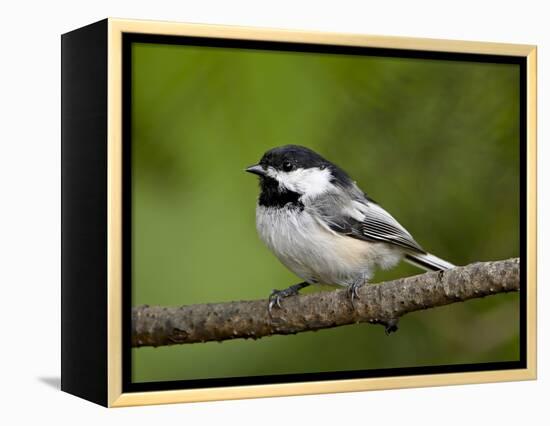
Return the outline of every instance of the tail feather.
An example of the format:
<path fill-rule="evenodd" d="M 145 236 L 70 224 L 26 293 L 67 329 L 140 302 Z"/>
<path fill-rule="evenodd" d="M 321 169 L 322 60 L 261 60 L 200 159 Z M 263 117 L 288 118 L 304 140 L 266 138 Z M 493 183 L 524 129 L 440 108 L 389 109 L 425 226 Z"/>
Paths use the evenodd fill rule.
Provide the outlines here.
<path fill-rule="evenodd" d="M 428 271 L 437 271 L 450 269 L 456 266 L 444 260 L 433 255 L 428 253 L 424 254 L 416 253 L 410 253 L 405 256 L 405 260 L 409 263 L 415 266 L 419 267 Z"/>

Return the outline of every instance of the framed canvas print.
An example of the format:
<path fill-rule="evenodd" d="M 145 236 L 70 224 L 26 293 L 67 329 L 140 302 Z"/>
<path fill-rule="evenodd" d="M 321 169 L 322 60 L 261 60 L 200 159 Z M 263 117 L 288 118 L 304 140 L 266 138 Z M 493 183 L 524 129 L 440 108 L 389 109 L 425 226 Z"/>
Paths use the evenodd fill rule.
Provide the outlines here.
<path fill-rule="evenodd" d="M 533 379 L 536 373 L 536 48 L 532 46 L 107 19 L 62 35 L 62 390 L 106 406 L 118 406 Z"/>

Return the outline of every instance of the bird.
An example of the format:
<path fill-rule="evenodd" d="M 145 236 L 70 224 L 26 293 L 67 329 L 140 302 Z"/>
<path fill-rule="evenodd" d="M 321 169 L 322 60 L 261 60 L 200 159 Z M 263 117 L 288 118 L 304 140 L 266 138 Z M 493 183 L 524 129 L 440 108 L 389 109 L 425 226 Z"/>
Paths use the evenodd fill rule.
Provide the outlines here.
<path fill-rule="evenodd" d="M 256 227 L 259 237 L 283 265 L 303 281 L 282 290 L 273 290 L 269 296 L 268 309 L 281 308 L 282 299 L 297 295 L 302 288 L 315 284 L 346 287 L 352 303 L 359 297 L 358 288 L 372 278 L 377 269 L 390 269 L 403 260 L 428 271 L 442 271 L 456 266 L 430 253 L 420 246 L 406 229 L 388 212 L 359 188 L 346 171 L 311 149 L 300 145 L 285 145 L 273 148 L 264 153 L 259 162 L 244 170 L 258 176 L 260 191 L 256 207 Z"/>

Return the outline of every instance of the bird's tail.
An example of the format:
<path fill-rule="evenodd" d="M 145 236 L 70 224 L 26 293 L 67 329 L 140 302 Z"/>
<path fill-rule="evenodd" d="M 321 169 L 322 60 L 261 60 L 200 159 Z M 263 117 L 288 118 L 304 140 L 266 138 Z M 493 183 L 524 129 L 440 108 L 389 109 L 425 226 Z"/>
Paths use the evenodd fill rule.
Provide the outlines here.
<path fill-rule="evenodd" d="M 427 253 L 424 254 L 420 253 L 409 253 L 405 255 L 405 260 L 409 263 L 413 265 L 428 271 L 437 271 L 450 269 L 456 266 L 446 261 L 431 254 Z"/>

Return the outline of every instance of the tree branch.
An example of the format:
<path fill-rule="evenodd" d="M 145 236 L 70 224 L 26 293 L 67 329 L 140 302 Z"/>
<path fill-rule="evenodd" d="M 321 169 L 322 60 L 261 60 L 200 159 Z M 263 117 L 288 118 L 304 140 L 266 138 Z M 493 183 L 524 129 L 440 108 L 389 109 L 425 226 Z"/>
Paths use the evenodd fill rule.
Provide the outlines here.
<path fill-rule="evenodd" d="M 146 306 L 134 307 L 132 311 L 132 347 L 156 346 L 247 338 L 255 339 L 276 334 L 285 335 L 364 322 L 384 324 L 390 332 L 398 319 L 407 313 L 500 293 L 519 291 L 520 264 L 518 258 L 506 260 L 471 264 L 442 272 L 432 272 L 377 284 L 361 286 L 358 291 L 359 297 L 352 306 L 346 290 L 327 291 L 292 297 L 283 300 L 281 309 L 274 308 L 271 318 L 267 309 L 268 300 L 242 301 L 174 307 Z"/>

